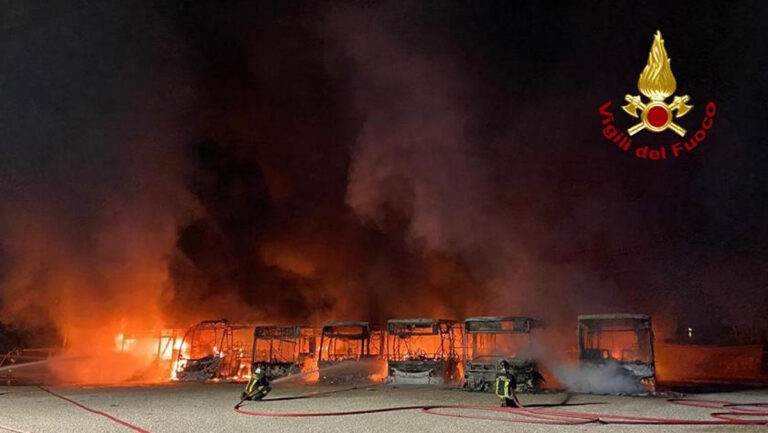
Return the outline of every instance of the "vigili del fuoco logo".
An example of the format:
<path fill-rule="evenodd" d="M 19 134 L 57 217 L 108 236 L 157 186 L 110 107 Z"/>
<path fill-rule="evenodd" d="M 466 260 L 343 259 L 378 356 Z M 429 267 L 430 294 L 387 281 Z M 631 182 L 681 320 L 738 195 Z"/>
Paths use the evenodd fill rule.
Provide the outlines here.
<path fill-rule="evenodd" d="M 640 121 L 624 131 L 620 131 L 614 124 L 614 113 L 610 111 L 612 102 L 608 101 L 601 106 L 599 111 L 602 116 L 603 134 L 606 139 L 624 152 L 631 153 L 637 158 L 657 161 L 680 157 L 685 153 L 694 151 L 706 138 L 712 126 L 717 107 L 713 101 L 705 104 L 705 116 L 700 124 L 700 128 L 690 134 L 677 119 L 683 118 L 693 107 L 690 95 L 674 95 L 677 83 L 671 69 L 670 63 L 660 31 L 656 31 L 647 62 L 640 75 L 638 82 L 638 91 L 648 99 L 628 94 L 624 98 L 627 104 L 621 107 L 625 113 Z M 656 133 L 673 132 L 679 141 L 659 146 L 644 145 L 641 140 L 645 132 Z M 670 104 L 665 101 L 674 94 Z"/>

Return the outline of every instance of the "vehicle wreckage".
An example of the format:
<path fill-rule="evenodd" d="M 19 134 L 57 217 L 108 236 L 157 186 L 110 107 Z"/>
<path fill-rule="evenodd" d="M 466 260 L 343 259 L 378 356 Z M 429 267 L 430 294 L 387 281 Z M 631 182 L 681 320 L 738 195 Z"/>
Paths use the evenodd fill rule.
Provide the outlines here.
<path fill-rule="evenodd" d="M 464 323 L 464 329 L 467 340 L 467 352 L 465 357 L 464 374 L 465 381 L 464 388 L 471 391 L 489 392 L 493 390 L 493 386 L 501 361 L 506 360 L 509 364 L 512 372 L 515 376 L 518 392 L 535 392 L 540 390 L 544 380 L 537 367 L 536 361 L 532 358 L 530 349 L 532 338 L 532 331 L 540 322 L 528 317 L 502 316 L 484 316 L 467 318 Z"/>
<path fill-rule="evenodd" d="M 385 333 L 381 326 L 362 321 L 360 322 L 343 322 L 329 323 L 323 326 L 318 354 L 318 366 L 321 382 L 338 382 L 365 379 L 375 372 L 370 367 L 361 363 L 372 361 L 382 360 L 384 356 Z M 350 365 L 350 363 L 359 363 L 356 368 L 341 368 L 342 364 Z"/>
<path fill-rule="evenodd" d="M 461 360 L 460 353 L 462 337 L 460 325 L 456 321 L 443 319 L 399 319 L 388 321 L 387 334 L 387 357 L 388 371 L 387 382 L 397 384 L 411 383 L 416 384 L 441 384 L 455 382 L 460 380 L 458 371 Z"/>
<path fill-rule="evenodd" d="M 264 372 L 269 380 L 280 377 L 301 372 L 307 364 L 314 361 L 316 346 L 316 329 L 304 326 L 255 326 L 253 336 L 253 345 L 251 357 L 251 372 L 260 367 Z"/>
<path fill-rule="evenodd" d="M 245 378 L 249 370 L 250 361 L 251 333 L 252 325 L 242 324 L 232 324 L 226 319 L 203 321 L 189 328 L 183 337 L 177 357 L 173 373 L 175 380 L 186 381 L 227 380 L 237 381 Z"/>
<path fill-rule="evenodd" d="M 579 359 L 582 369 L 602 369 L 617 368 L 618 374 L 635 384 L 638 389 L 654 392 L 656 383 L 655 376 L 654 339 L 650 316 L 642 314 L 595 314 L 578 316 L 578 339 Z"/>

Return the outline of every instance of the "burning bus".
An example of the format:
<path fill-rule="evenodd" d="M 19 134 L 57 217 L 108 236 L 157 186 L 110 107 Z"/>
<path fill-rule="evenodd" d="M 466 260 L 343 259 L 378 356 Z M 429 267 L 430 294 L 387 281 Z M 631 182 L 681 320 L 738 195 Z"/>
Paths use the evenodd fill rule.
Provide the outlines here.
<path fill-rule="evenodd" d="M 137 361 L 137 369 L 132 378 L 143 380 L 167 380 L 169 371 L 173 371 L 174 360 L 180 351 L 184 329 L 164 328 L 166 329 L 125 332 L 119 333 L 114 339 L 116 352 L 130 355 Z M 144 368 L 138 368 L 142 363 Z"/>
<path fill-rule="evenodd" d="M 268 379 L 272 379 L 303 371 L 305 367 L 313 362 L 316 348 L 316 333 L 314 328 L 303 326 L 255 326 L 253 334 L 253 339 L 251 367 L 252 371 L 258 367 L 263 369 Z"/>
<path fill-rule="evenodd" d="M 363 379 L 374 373 L 364 366 L 351 370 L 331 367 L 338 366 L 345 362 L 356 361 L 369 361 L 381 360 L 384 354 L 384 342 L 385 338 L 384 331 L 380 326 L 374 325 L 369 322 L 338 322 L 324 325 L 322 329 L 320 345 L 318 356 L 318 367 L 320 371 L 320 380 L 324 382 L 333 382 L 351 379 Z"/>
<path fill-rule="evenodd" d="M 387 355 L 388 373 L 387 382 L 394 383 L 440 384 L 459 381 L 459 373 L 461 341 L 461 329 L 456 321 L 441 319 L 399 319 L 388 321 L 387 336 Z"/>
<path fill-rule="evenodd" d="M 638 390 L 642 389 L 653 392 L 655 388 L 654 338 L 651 323 L 651 319 L 648 315 L 640 314 L 596 314 L 578 316 L 578 337 L 579 359 L 582 368 L 601 369 L 617 368 L 617 374 L 635 384 Z"/>
<path fill-rule="evenodd" d="M 225 319 L 203 321 L 189 328 L 183 338 L 172 375 L 174 379 L 186 381 L 225 380 L 237 381 L 246 377 L 250 363 L 251 331 L 253 325 L 239 324 L 232 324 Z"/>
<path fill-rule="evenodd" d="M 543 382 L 543 378 L 530 354 L 530 348 L 532 340 L 532 330 L 538 322 L 529 317 L 499 316 L 467 318 L 464 323 L 464 329 L 467 342 L 467 350 L 464 368 L 465 388 L 471 391 L 478 391 L 489 392 L 493 390 L 493 385 L 502 360 L 508 361 L 516 378 L 518 392 L 534 392 L 539 390 Z"/>

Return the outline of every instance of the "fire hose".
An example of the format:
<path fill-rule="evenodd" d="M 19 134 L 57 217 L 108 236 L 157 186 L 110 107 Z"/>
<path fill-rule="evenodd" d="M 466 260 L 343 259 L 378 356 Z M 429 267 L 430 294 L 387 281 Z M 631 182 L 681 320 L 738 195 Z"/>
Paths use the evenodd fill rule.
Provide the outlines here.
<path fill-rule="evenodd" d="M 99 415 L 108 419 L 114 422 L 137 432 L 142 433 L 153 433 L 122 420 L 111 415 L 105 412 L 93 409 L 83 404 L 48 389 L 44 387 L 40 386 L 39 388 L 44 391 L 56 397 L 72 404 L 82 409 L 95 414 Z"/>
<path fill-rule="evenodd" d="M 710 413 L 712 420 L 699 420 L 603 414 L 523 407 L 512 408 L 508 407 L 465 405 L 422 405 L 400 406 L 349 411 L 289 413 L 252 411 L 241 409 L 239 405 L 234 408 L 235 412 L 245 415 L 261 417 L 320 417 L 347 416 L 411 410 L 420 410 L 426 414 L 459 418 L 534 424 L 576 425 L 596 423 L 609 424 L 661 425 L 768 425 L 768 402 L 750 402 L 744 403 L 716 400 L 668 399 L 671 404 L 697 408 L 711 409 L 716 411 Z M 129 423 L 102 411 L 97 410 L 43 387 L 39 388 L 45 392 L 87 411 L 104 417 L 116 423 L 139 433 L 153 433 L 142 428 Z M 273 399 L 278 400 L 301 398 L 309 398 L 341 391 L 332 391 L 325 393 L 312 393 L 295 397 Z M 14 433 L 30 433 L 25 431 L 6 426 L 0 424 L 0 429 Z M 485 412 L 492 412 L 494 415 L 450 412 L 446 410 Z M 341 390 L 347 391 L 355 388 Z"/>
<path fill-rule="evenodd" d="M 245 415 L 264 417 L 315 417 L 346 416 L 410 410 L 420 410 L 424 413 L 439 416 L 520 423 L 571 425 L 595 423 L 608 424 L 676 425 L 768 425 L 768 403 L 738 403 L 727 401 L 680 399 L 668 399 L 671 404 L 693 407 L 722 410 L 709 413 L 713 420 L 694 420 L 675 418 L 646 417 L 623 415 L 616 415 L 520 407 L 511 408 L 507 407 L 464 405 L 427 405 L 401 406 L 352 411 L 289 413 L 248 411 L 235 406 L 235 412 Z M 448 412 L 444 410 L 454 410 L 484 412 L 493 412 L 497 416 L 477 414 Z"/>
<path fill-rule="evenodd" d="M 56 397 L 74 405 L 82 409 L 109 419 L 111 421 L 135 431 L 139 433 L 153 433 L 134 425 L 115 417 L 105 412 L 90 408 L 81 403 L 50 390 L 44 387 L 39 386 L 40 389 Z M 14 433 L 32 433 L 30 432 L 16 429 L 12 427 L 0 424 L 0 430 L 2 430 Z"/>
<path fill-rule="evenodd" d="M 321 396 L 333 394 L 355 390 L 360 389 L 359 387 L 351 387 L 342 389 L 329 391 L 319 392 L 318 391 L 314 392 L 307 393 L 294 396 L 288 396 L 284 397 L 272 398 L 262 401 L 282 401 L 291 400 L 302 399 Z M 248 401 L 246 397 L 244 397 L 235 405 L 235 409 L 239 409 L 240 406 L 247 401 Z"/>
<path fill-rule="evenodd" d="M 11 427 L 0 424 L 0 430 L 6 431 L 14 433 L 31 433 L 29 432 L 15 429 Z"/>

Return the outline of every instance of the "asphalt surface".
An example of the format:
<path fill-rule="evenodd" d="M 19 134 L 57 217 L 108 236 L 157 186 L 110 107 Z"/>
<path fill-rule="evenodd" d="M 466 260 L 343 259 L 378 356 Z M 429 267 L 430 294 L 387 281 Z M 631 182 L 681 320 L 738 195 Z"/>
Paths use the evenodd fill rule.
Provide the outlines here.
<path fill-rule="evenodd" d="M 701 426 L 551 425 L 539 425 L 435 416 L 416 410 L 350 416 L 313 418 L 267 418 L 242 415 L 232 410 L 244 385 L 240 384 L 216 384 L 176 383 L 172 384 L 111 387 L 55 387 L 49 388 L 89 407 L 106 413 L 154 433 L 191 432 L 303 432 L 487 432 L 491 431 L 538 432 L 592 431 L 599 432 L 767 432 L 767 426 Z M 280 384 L 269 396 L 271 400 L 320 392 L 339 391 L 305 398 L 245 403 L 244 410 L 279 412 L 316 412 L 360 410 L 395 406 L 445 404 L 496 405 L 497 401 L 493 395 L 421 386 L 377 386 L 348 390 L 349 386 L 285 385 Z M 86 411 L 35 387 L 0 387 L 0 425 L 29 433 L 92 432 L 131 432 L 131 430 L 106 418 Z M 665 398 L 555 394 L 521 395 L 523 405 L 566 404 L 555 408 L 574 411 L 708 420 L 710 410 L 672 405 Z M 698 394 L 689 398 L 768 403 L 768 389 L 716 394 Z"/>

